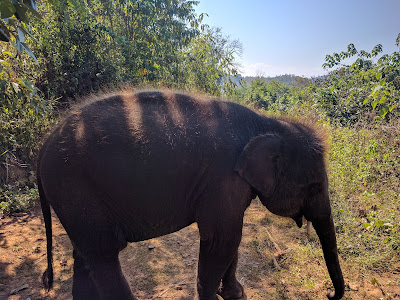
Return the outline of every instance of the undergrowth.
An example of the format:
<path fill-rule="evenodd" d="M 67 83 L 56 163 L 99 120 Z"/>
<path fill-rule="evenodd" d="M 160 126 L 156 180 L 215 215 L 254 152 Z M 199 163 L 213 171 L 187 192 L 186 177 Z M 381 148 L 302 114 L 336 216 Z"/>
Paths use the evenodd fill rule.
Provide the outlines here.
<path fill-rule="evenodd" d="M 5 186 L 2 188 L 0 188 L 0 217 L 11 213 L 24 212 L 28 210 L 34 206 L 35 200 L 39 197 L 37 188 L 32 188 L 22 185 L 16 186 L 18 187 Z"/>
<path fill-rule="evenodd" d="M 329 161 L 330 189 L 331 199 L 338 238 L 338 247 L 341 256 L 359 263 L 366 268 L 384 271 L 389 270 L 399 261 L 400 255 L 400 156 L 399 148 L 400 142 L 400 129 L 396 123 L 391 125 L 377 125 L 371 128 L 331 128 L 331 135 Z"/>

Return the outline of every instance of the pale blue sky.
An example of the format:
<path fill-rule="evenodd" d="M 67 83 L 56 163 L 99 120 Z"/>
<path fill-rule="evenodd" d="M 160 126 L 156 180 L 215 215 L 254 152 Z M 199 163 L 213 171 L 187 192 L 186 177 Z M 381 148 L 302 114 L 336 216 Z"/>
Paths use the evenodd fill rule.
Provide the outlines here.
<path fill-rule="evenodd" d="M 384 53 L 392 53 L 399 50 L 395 45 L 395 40 L 400 31 L 400 0 L 284 0 L 201 0 L 196 9 L 197 14 L 208 13 L 204 22 L 214 27 L 221 27 L 223 32 L 231 38 L 240 40 L 244 49 L 240 62 L 243 75 L 254 75 L 259 72 L 266 76 L 272 76 L 286 74 L 313 76 L 321 75 L 327 73 L 321 67 L 327 54 L 346 50 L 349 43 L 353 43 L 357 50 L 371 51 L 376 44 L 382 44 Z"/>

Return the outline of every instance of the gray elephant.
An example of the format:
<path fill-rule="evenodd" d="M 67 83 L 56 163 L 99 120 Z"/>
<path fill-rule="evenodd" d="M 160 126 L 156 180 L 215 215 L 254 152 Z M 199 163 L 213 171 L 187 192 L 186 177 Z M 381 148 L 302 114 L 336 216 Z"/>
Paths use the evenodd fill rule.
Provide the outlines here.
<path fill-rule="evenodd" d="M 50 206 L 54 209 L 73 244 L 74 268 L 72 295 L 76 299 L 135 299 L 121 270 L 118 254 L 130 242 L 141 241 L 174 232 L 197 221 L 200 235 L 197 287 L 199 300 L 216 300 L 218 294 L 224 299 L 239 299 L 244 296 L 243 288 L 235 276 L 238 259 L 238 247 L 241 240 L 244 211 L 256 195 L 273 214 L 293 218 L 300 227 L 303 217 L 312 222 L 321 242 L 326 263 L 335 291 L 327 294 L 329 299 L 341 299 L 344 293 L 344 282 L 338 259 L 336 240 L 328 192 L 328 181 L 325 168 L 323 142 L 313 130 L 298 123 L 262 116 L 238 104 L 208 99 L 197 99 L 186 95 L 169 92 L 148 91 L 104 97 L 75 110 L 55 129 L 42 146 L 39 157 L 37 173 L 41 204 L 46 227 L 48 267 L 43 276 L 44 286 L 49 289 L 53 282 L 52 257 L 52 236 Z"/>

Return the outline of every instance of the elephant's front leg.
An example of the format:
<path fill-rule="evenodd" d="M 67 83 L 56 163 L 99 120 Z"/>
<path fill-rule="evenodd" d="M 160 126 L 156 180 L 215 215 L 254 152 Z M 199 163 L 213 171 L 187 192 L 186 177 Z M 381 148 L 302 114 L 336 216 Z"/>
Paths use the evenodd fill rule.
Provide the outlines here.
<path fill-rule="evenodd" d="M 231 281 L 237 281 L 234 277 L 237 261 L 237 249 L 240 243 L 241 235 L 241 230 L 229 230 L 225 231 L 219 228 L 219 233 L 213 232 L 204 234 L 199 225 L 201 239 L 200 242 L 200 249 L 198 271 L 198 279 L 197 286 L 200 300 L 217 300 L 218 289 L 222 279 L 226 277 L 226 281 L 229 287 L 231 285 Z"/>
<path fill-rule="evenodd" d="M 224 275 L 222 279 L 222 284 L 218 292 L 218 293 L 224 300 L 231 299 L 243 299 L 244 297 L 244 290 L 242 286 L 236 278 L 236 272 L 238 261 L 238 251 L 236 251 L 236 253 L 232 261 Z"/>

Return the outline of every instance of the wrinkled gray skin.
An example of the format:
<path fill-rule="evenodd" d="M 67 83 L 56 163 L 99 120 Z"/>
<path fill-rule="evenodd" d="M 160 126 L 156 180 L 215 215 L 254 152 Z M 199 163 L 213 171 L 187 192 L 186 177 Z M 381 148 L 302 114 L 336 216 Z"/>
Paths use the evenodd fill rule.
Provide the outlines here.
<path fill-rule="evenodd" d="M 344 292 L 344 283 L 338 259 L 335 233 L 328 193 L 328 183 L 324 163 L 322 143 L 312 130 L 300 124 L 265 117 L 237 104 L 211 100 L 201 100 L 179 94 L 155 92 L 142 92 L 104 98 L 74 111 L 51 134 L 42 147 L 38 165 L 38 184 L 45 223 L 48 247 L 48 268 L 43 275 L 44 285 L 49 289 L 53 283 L 50 205 L 54 210 L 72 241 L 74 249 L 73 299 L 135 299 L 121 271 L 118 254 L 130 242 L 140 241 L 174 232 L 197 221 L 200 234 L 200 247 L 197 286 L 200 300 L 216 300 L 218 294 L 225 299 L 237 299 L 245 296 L 243 288 L 235 276 L 244 212 L 254 197 L 259 196 L 263 204 L 274 214 L 292 218 L 301 226 L 303 216 L 312 222 L 321 242 L 326 263 L 335 291 L 328 294 L 329 299 L 340 299 Z"/>

